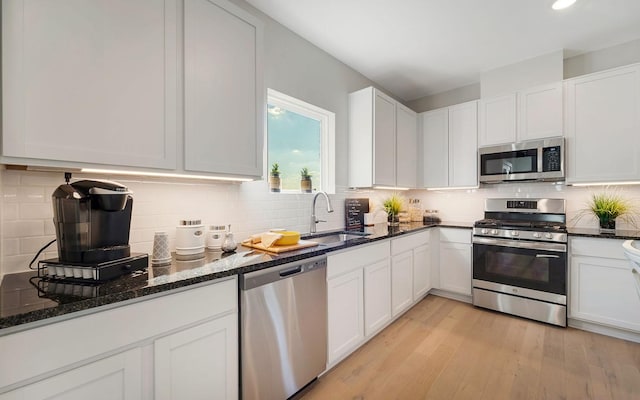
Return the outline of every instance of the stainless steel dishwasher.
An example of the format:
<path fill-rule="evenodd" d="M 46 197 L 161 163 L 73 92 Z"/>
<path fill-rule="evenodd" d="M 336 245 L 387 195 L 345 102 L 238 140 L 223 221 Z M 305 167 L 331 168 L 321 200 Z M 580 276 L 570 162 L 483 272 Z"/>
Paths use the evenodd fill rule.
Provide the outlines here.
<path fill-rule="evenodd" d="M 326 256 L 321 256 L 302 260 L 258 271 L 243 274 L 240 279 L 241 299 L 241 378 L 242 400 L 282 400 L 289 398 L 315 379 L 326 368 L 327 338 L 327 300 L 326 277 Z"/>

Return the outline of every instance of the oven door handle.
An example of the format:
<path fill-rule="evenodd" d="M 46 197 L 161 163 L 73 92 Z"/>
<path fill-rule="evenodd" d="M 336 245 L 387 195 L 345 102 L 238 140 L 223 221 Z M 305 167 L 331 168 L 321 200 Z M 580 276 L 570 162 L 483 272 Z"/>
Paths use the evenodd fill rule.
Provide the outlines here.
<path fill-rule="evenodd" d="M 473 236 L 473 244 L 498 246 L 534 250 L 558 252 L 559 253 L 566 253 L 567 249 L 567 244 L 543 242 L 534 242 L 518 240 L 508 240 L 495 238 L 479 237 Z"/>
<path fill-rule="evenodd" d="M 536 258 L 560 258 L 560 256 L 559 255 L 543 254 L 538 254 L 537 253 Z"/>

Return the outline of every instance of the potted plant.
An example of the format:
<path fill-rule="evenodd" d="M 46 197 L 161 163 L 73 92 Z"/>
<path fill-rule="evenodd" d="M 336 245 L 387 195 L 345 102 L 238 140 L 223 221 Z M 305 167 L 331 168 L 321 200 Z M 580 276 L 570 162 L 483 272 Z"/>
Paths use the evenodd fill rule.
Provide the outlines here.
<path fill-rule="evenodd" d="M 388 215 L 388 221 L 391 226 L 396 226 L 399 224 L 399 220 L 398 215 L 402 207 L 403 203 L 403 198 L 399 195 L 395 193 L 392 195 L 383 202 L 383 206 Z"/>
<path fill-rule="evenodd" d="M 281 190 L 281 183 L 279 165 L 278 163 L 274 163 L 271 168 L 271 170 L 269 178 L 269 186 L 271 191 L 274 192 L 280 192 Z"/>
<path fill-rule="evenodd" d="M 637 210 L 631 201 L 625 198 L 619 192 L 606 192 L 593 194 L 587 204 L 588 208 L 582 210 L 577 214 L 578 219 L 590 213 L 598 219 L 601 233 L 615 233 L 616 223 L 616 219 L 619 218 L 623 221 L 633 226 L 636 226 L 635 217 Z"/>
<path fill-rule="evenodd" d="M 312 176 L 309 172 L 308 167 L 303 167 L 300 172 L 301 176 L 301 181 L 300 183 L 301 187 L 301 191 L 304 193 L 311 193 L 312 191 L 312 182 L 311 178 Z"/>

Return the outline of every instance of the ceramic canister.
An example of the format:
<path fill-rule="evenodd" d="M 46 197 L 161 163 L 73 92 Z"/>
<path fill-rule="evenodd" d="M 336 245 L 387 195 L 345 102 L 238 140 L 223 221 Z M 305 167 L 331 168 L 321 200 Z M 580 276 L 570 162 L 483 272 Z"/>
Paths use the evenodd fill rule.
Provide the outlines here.
<path fill-rule="evenodd" d="M 199 219 L 196 220 L 181 220 L 176 229 L 176 255 L 190 255 L 202 253 L 204 252 L 205 242 L 205 237 L 204 226 Z"/>
<path fill-rule="evenodd" d="M 220 250 L 223 242 L 225 238 L 226 229 L 224 225 L 209 225 L 206 235 L 206 245 L 208 249 L 215 250 Z"/>

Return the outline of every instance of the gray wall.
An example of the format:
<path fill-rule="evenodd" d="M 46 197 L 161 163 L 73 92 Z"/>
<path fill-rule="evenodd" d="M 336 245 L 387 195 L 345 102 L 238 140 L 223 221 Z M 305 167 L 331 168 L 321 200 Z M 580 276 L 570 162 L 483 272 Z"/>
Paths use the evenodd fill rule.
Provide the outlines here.
<path fill-rule="evenodd" d="M 264 50 L 265 86 L 336 113 L 336 187 L 347 187 L 347 175 L 348 93 L 365 87 L 377 85 L 330 55 L 299 36 L 242 0 L 232 1 L 265 21 L 265 43 Z"/>

